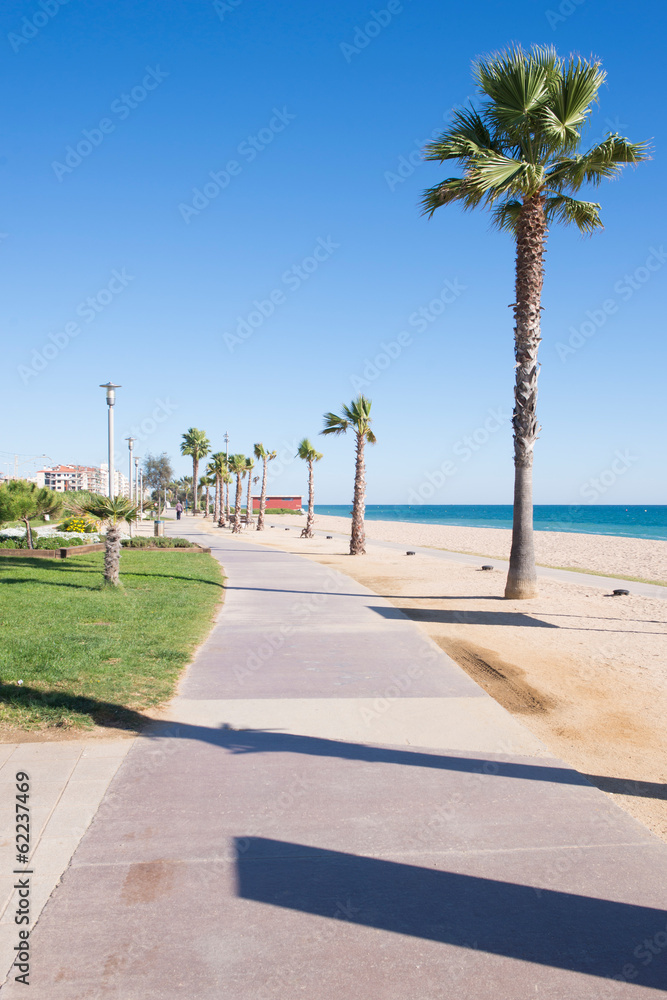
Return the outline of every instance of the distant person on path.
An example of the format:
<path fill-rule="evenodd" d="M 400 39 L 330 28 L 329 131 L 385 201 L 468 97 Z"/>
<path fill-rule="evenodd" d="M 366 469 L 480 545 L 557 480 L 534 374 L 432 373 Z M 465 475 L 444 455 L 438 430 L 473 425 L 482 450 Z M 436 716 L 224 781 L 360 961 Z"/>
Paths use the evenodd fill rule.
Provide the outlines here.
<path fill-rule="evenodd" d="M 183 511 L 183 506 L 180 501 L 178 501 L 175 508 L 176 510 L 176 514 L 177 520 L 181 520 L 181 515 Z"/>

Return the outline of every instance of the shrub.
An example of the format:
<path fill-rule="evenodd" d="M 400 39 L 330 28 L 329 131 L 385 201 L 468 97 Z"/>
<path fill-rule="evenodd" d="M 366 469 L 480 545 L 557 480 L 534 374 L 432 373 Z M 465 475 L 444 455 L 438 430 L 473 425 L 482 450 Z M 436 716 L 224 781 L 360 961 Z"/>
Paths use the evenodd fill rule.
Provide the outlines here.
<path fill-rule="evenodd" d="M 74 547 L 89 544 L 89 540 L 84 537 L 79 537 L 75 536 L 68 538 L 56 537 L 52 536 L 39 538 L 35 545 L 35 549 L 41 549 L 54 550 L 62 548 Z"/>
<path fill-rule="evenodd" d="M 0 549 L 16 549 L 21 547 L 19 543 L 16 539 L 6 538 L 4 539 L 0 539 Z"/>

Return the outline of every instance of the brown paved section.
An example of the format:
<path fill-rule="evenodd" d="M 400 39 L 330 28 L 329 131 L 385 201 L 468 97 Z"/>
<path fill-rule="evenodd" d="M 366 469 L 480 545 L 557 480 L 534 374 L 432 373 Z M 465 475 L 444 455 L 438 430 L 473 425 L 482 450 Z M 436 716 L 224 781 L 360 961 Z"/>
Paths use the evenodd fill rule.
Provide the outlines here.
<path fill-rule="evenodd" d="M 501 709 L 495 729 L 479 723 L 488 699 L 451 661 L 425 641 L 410 622 L 373 611 L 389 606 L 349 580 L 334 594 L 327 590 L 325 567 L 224 536 L 217 541 L 229 580 L 228 602 L 173 705 L 173 721 L 135 743 L 33 935 L 32 1000 L 168 1000 L 183 996 L 197 1000 L 282 1000 L 362 997 L 371 1000 L 638 998 L 661 995 L 667 979 L 667 916 L 662 909 L 667 881 L 667 848 L 572 770 L 553 758 Z M 316 735 L 308 709 L 327 700 L 355 724 L 370 697 L 393 723 L 394 743 Z M 422 698 L 424 706 L 455 704 L 475 751 L 446 746 L 446 727 L 438 746 L 415 746 L 413 710 Z M 234 730 L 229 723 L 236 703 L 262 711 L 269 701 L 278 721 L 272 728 Z M 281 634 L 297 592 L 306 599 L 320 591 L 327 602 Z M 386 685 L 415 666 L 413 687 L 386 698 Z M 252 670 L 247 658 L 266 641 L 271 652 Z M 2 998 L 25 996 L 24 987 L 9 981 Z M 290 728 L 278 724 L 284 710 Z"/>

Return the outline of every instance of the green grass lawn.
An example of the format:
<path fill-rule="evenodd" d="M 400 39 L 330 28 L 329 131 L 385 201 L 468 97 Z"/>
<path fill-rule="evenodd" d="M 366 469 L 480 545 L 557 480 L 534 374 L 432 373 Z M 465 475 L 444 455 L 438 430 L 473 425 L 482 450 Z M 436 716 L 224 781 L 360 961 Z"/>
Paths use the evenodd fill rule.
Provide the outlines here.
<path fill-rule="evenodd" d="M 209 555 L 180 552 L 146 552 L 124 549 L 121 559 L 122 590 L 101 588 L 103 553 L 79 555 L 61 561 L 24 558 L 0 559 L 0 728 L 44 729 L 49 727 L 86 728 L 95 724 L 135 729 L 142 726 L 141 712 L 166 700 L 172 693 L 181 670 L 187 664 L 196 645 L 206 636 L 224 590 L 220 565 Z"/>

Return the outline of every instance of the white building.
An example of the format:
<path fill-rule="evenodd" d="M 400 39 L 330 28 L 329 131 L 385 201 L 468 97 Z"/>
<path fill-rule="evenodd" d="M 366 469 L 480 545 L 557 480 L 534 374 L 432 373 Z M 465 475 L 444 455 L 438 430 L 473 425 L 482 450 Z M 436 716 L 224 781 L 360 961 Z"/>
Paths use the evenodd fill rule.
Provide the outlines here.
<path fill-rule="evenodd" d="M 67 492 L 77 490 L 83 490 L 104 495 L 108 495 L 108 464 L 102 464 L 100 468 L 75 465 L 60 465 L 39 470 L 36 475 L 35 480 L 39 486 L 44 486 L 57 492 Z M 114 470 L 115 495 L 129 496 L 129 479 L 118 470 Z"/>

